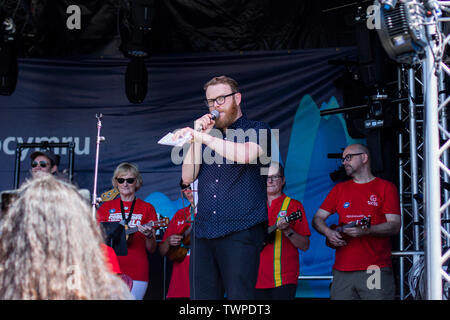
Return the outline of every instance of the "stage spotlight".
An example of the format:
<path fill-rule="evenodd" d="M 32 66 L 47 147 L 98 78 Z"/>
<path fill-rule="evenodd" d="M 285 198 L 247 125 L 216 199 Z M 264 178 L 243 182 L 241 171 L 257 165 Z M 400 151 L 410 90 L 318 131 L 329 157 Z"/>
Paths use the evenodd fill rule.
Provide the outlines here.
<path fill-rule="evenodd" d="M 148 78 L 148 74 L 146 66 L 142 57 L 133 57 L 128 64 L 126 69 L 125 80 L 126 93 L 127 97 L 130 102 L 135 104 L 143 102 L 146 96 L 147 92 Z"/>
<path fill-rule="evenodd" d="M 419 56 L 423 54 L 427 42 L 426 38 L 425 21 L 425 9 L 422 2 L 415 0 L 402 2 L 394 7 L 384 5 L 379 10 L 380 22 L 380 26 L 377 30 L 382 45 L 390 58 L 399 63 L 413 64 L 419 61 Z M 375 4 L 379 3 L 384 4 L 388 2 L 395 5 L 394 1 L 380 1 L 376 0 Z"/>
<path fill-rule="evenodd" d="M 351 177 L 347 176 L 345 169 L 343 165 L 340 165 L 337 170 L 333 171 L 334 172 L 329 173 L 330 179 L 334 182 L 342 182 L 347 180 Z M 342 157 L 342 153 L 337 153 L 339 154 L 333 153 L 329 153 L 328 155 L 328 159 L 336 159 L 340 161 L 341 161 Z"/>
<path fill-rule="evenodd" d="M 18 76 L 18 61 L 17 63 L 18 52 L 16 44 L 16 30 L 14 22 L 11 18 L 3 17 L 0 13 L 0 85 L 0 95 L 10 96 L 15 90 Z"/>
<path fill-rule="evenodd" d="M 343 182 L 349 180 L 350 177 L 346 174 L 346 172 L 344 168 L 344 166 L 340 166 L 338 169 L 330 173 L 329 174 L 330 179 L 334 182 L 336 183 L 339 182 Z"/>
<path fill-rule="evenodd" d="M 133 22 L 135 27 L 139 30 L 146 32 L 150 31 L 151 29 L 154 13 L 154 0 L 131 0 L 131 19 Z"/>
<path fill-rule="evenodd" d="M 393 7 L 394 9 L 397 3 L 397 0 L 379 0 L 380 4 L 383 5 L 384 9 L 389 10 L 393 9 Z"/>

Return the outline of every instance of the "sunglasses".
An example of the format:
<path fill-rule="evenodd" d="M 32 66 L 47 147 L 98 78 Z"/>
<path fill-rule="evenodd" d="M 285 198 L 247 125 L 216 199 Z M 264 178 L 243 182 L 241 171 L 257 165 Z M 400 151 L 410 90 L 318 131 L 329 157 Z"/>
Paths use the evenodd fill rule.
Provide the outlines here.
<path fill-rule="evenodd" d="M 43 168 L 47 167 L 48 163 L 46 161 L 42 161 L 36 162 L 38 161 L 33 161 L 31 165 L 32 168 L 34 168 L 38 166 L 38 165 L 42 168 Z"/>
<path fill-rule="evenodd" d="M 129 184 L 133 184 L 135 182 L 136 178 L 116 178 L 116 180 L 119 184 L 123 184 L 125 181 Z"/>

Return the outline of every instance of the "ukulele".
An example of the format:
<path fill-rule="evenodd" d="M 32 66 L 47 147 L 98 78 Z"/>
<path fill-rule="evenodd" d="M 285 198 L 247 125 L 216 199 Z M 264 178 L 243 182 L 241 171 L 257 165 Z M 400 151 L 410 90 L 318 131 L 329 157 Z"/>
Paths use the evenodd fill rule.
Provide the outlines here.
<path fill-rule="evenodd" d="M 108 201 L 113 200 L 119 195 L 119 191 L 115 188 L 108 190 L 102 193 L 101 196 L 101 200 L 104 202 Z"/>
<path fill-rule="evenodd" d="M 155 221 L 150 221 L 149 223 L 142 225 L 145 226 L 149 226 L 155 228 L 153 229 L 158 229 L 163 227 L 167 227 L 169 222 L 169 218 L 168 217 Z M 125 229 L 125 233 L 127 241 L 129 237 L 129 235 L 130 235 L 138 231 L 139 231 L 138 227 L 127 227 L 126 225 Z"/>
<path fill-rule="evenodd" d="M 370 228 L 371 222 L 371 216 L 367 216 L 369 217 L 364 217 L 358 220 L 352 221 L 348 223 L 342 223 L 338 225 L 333 224 L 329 227 L 333 230 L 335 230 L 340 233 L 341 233 L 342 238 L 345 240 L 349 238 L 351 238 L 347 235 L 342 233 L 344 229 L 355 227 L 360 226 L 358 227 L 365 228 Z M 331 248 L 335 249 L 338 247 L 336 247 L 329 242 L 328 238 L 326 238 L 326 245 Z"/>
<path fill-rule="evenodd" d="M 175 262 L 179 262 L 183 261 L 190 247 L 190 239 L 191 225 L 185 225 L 179 235 L 182 235 L 183 237 L 181 241 L 181 244 L 177 246 L 170 246 L 168 252 L 167 251 L 167 256 L 171 261 Z"/>
<path fill-rule="evenodd" d="M 275 223 L 275 224 L 269 227 L 268 227 L 265 241 L 264 242 L 265 244 L 273 242 L 275 238 L 275 232 L 277 229 L 277 223 Z M 289 223 L 298 220 L 302 218 L 302 214 L 300 210 L 298 210 L 283 218 L 287 221 L 285 222 Z"/>

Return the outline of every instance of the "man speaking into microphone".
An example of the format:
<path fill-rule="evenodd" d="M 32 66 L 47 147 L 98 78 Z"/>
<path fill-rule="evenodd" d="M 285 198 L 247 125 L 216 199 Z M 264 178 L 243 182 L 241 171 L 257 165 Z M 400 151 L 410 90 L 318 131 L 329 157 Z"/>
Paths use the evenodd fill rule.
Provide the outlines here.
<path fill-rule="evenodd" d="M 192 137 L 191 143 L 183 161 L 182 170 L 183 183 L 191 183 L 198 178 L 198 198 L 197 213 L 194 220 L 191 242 L 190 271 L 190 289 L 191 299 L 200 300 L 218 299 L 247 300 L 254 298 L 260 255 L 266 231 L 268 216 L 267 212 L 266 179 L 264 168 L 269 166 L 270 162 L 264 161 L 270 153 L 270 128 L 265 122 L 249 120 L 243 113 L 240 106 L 242 97 L 236 81 L 225 76 L 211 78 L 204 86 L 206 97 L 205 102 L 210 112 L 195 121 L 194 128 L 183 128 L 175 133 L 174 139 L 182 137 L 189 133 Z M 216 161 L 206 161 L 201 157 L 205 154 L 211 154 Z M 221 134 L 211 134 L 219 129 Z M 214 115 L 214 110 L 218 111 L 219 117 Z"/>

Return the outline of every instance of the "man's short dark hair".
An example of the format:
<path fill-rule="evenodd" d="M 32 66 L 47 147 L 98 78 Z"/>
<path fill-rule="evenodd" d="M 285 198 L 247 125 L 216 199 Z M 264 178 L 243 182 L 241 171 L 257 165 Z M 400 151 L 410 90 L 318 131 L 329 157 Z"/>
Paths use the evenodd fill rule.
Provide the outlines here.
<path fill-rule="evenodd" d="M 238 83 L 233 79 L 229 77 L 225 76 L 217 76 L 219 77 L 215 77 L 208 81 L 204 86 L 204 90 L 206 91 L 209 86 L 221 84 L 225 84 L 229 85 L 232 91 L 235 92 L 239 92 Z"/>

